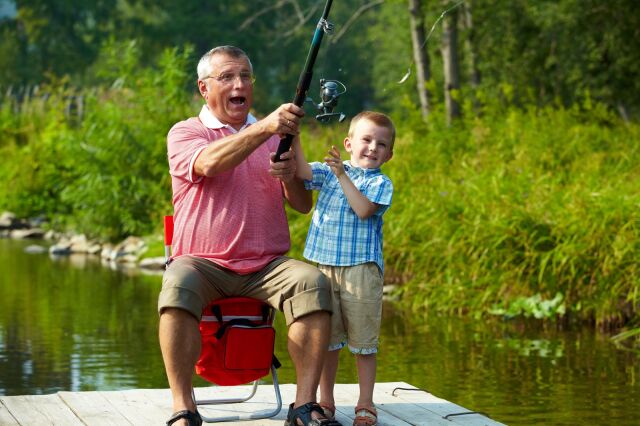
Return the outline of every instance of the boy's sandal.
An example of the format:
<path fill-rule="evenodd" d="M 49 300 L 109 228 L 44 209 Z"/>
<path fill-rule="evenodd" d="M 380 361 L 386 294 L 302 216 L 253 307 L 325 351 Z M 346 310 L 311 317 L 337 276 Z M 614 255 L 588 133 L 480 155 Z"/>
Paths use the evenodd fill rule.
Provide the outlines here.
<path fill-rule="evenodd" d="M 336 409 L 335 404 L 325 403 L 319 403 L 324 412 L 325 417 L 330 420 L 335 420 L 335 415 Z"/>
<path fill-rule="evenodd" d="M 195 413 L 188 410 L 183 410 L 175 413 L 172 416 L 167 422 L 166 425 L 169 426 L 181 419 L 186 419 L 188 423 L 188 426 L 202 426 L 202 419 L 200 415 L 197 411 Z"/>
<path fill-rule="evenodd" d="M 290 404 L 289 409 L 285 423 L 285 426 L 342 426 L 340 423 L 332 419 L 326 418 L 323 408 L 316 402 L 309 402 L 303 405 L 302 405 L 297 408 L 293 409 L 294 403 Z M 322 417 L 314 419 L 311 414 L 315 412 Z"/>
<path fill-rule="evenodd" d="M 359 406 L 355 408 L 355 414 L 356 416 L 353 422 L 353 426 L 373 426 L 377 425 L 377 410 L 372 407 Z"/>

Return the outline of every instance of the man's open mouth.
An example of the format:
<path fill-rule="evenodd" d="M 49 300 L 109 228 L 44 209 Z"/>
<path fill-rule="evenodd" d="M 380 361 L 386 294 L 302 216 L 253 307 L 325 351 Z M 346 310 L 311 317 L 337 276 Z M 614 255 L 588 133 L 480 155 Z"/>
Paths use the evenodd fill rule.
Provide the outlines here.
<path fill-rule="evenodd" d="M 239 97 L 234 97 L 230 98 L 230 102 L 235 105 L 244 105 L 246 101 L 246 99 L 245 97 L 237 96 Z"/>

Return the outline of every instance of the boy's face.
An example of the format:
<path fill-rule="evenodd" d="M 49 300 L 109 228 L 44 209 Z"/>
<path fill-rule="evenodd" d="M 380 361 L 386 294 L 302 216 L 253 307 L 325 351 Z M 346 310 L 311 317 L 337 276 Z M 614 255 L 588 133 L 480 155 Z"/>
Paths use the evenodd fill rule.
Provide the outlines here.
<path fill-rule="evenodd" d="M 392 157 L 392 132 L 389 128 L 378 125 L 366 119 L 362 119 L 356 123 L 352 136 L 344 139 L 344 146 L 347 152 L 351 153 L 350 163 L 355 166 L 367 169 L 371 169 L 378 168 Z"/>

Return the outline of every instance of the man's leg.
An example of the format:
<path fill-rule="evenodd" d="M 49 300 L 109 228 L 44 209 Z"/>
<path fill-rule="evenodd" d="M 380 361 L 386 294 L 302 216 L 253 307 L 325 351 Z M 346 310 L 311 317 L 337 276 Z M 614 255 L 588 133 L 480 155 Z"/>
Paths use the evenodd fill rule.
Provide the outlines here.
<path fill-rule="evenodd" d="M 296 371 L 297 382 L 296 396 L 294 408 L 311 401 L 316 401 L 316 394 L 324 361 L 324 357 L 327 352 L 329 337 L 330 315 L 327 311 L 316 311 L 298 319 L 290 325 L 288 335 L 288 350 Z"/>
<path fill-rule="evenodd" d="M 200 333 L 198 327 L 198 320 L 185 310 L 174 308 L 166 308 L 160 316 L 159 329 L 159 340 L 168 380 L 172 395 L 174 412 L 186 409 L 195 413 L 196 408 L 191 394 L 192 388 L 192 377 L 195 366 L 200 353 L 201 345 Z"/>
<path fill-rule="evenodd" d="M 283 257 L 274 261 L 260 272 L 254 275 L 244 288 L 248 289 L 243 295 L 267 301 L 270 305 L 283 311 L 288 328 L 288 350 L 296 372 L 296 396 L 293 406 L 297 408 L 311 402 L 316 402 L 316 395 L 330 336 L 331 284 L 317 268 L 304 262 Z M 322 414 L 314 410 L 310 414 L 312 418 L 324 418 Z"/>

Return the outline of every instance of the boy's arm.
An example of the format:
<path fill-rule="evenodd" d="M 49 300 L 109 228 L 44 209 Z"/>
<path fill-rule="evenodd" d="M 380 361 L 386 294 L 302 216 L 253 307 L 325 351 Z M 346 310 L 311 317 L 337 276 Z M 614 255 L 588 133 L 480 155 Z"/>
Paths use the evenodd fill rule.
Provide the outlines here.
<path fill-rule="evenodd" d="M 293 141 L 293 150 L 295 155 L 296 165 L 296 177 L 305 180 L 310 180 L 313 178 L 312 174 L 312 170 L 310 166 L 307 162 L 304 155 L 299 136 L 296 136 Z"/>
<path fill-rule="evenodd" d="M 329 156 L 325 158 L 325 162 L 331 167 L 341 186 L 349 204 L 356 214 L 361 219 L 366 219 L 371 216 L 379 209 L 380 205 L 372 202 L 363 194 L 358 190 L 344 170 L 344 166 L 340 157 L 340 153 L 333 145 L 330 151 L 329 149 Z"/>

